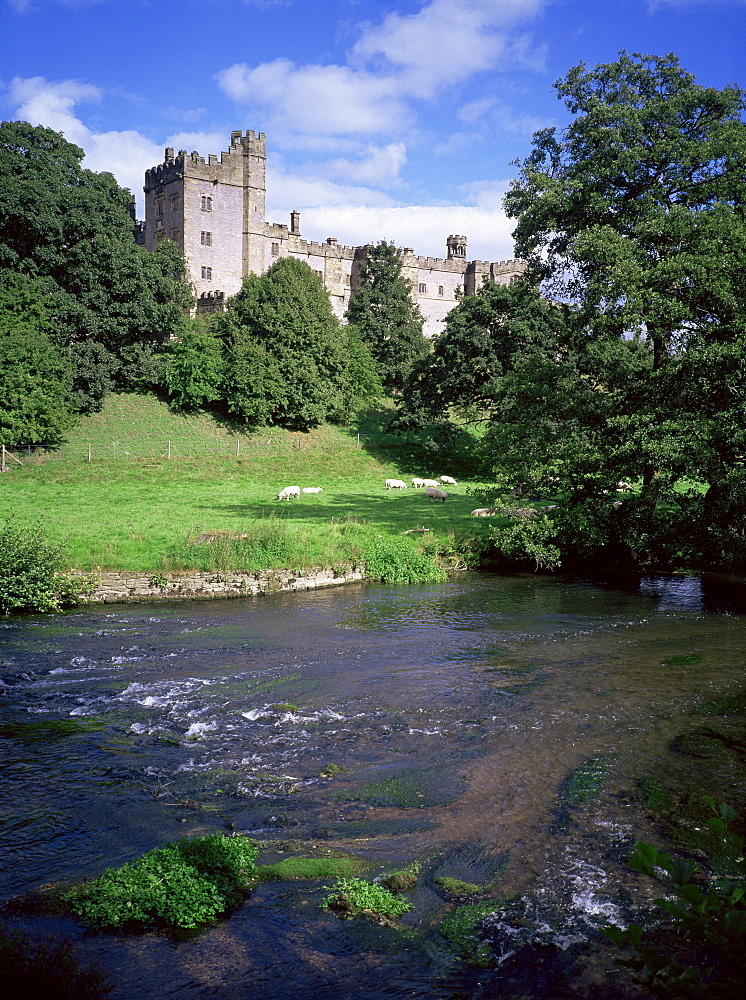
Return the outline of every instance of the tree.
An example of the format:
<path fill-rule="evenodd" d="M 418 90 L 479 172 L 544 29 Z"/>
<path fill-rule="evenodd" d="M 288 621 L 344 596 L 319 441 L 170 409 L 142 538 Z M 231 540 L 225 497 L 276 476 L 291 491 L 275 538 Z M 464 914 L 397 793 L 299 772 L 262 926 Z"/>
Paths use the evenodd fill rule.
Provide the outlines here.
<path fill-rule="evenodd" d="M 429 345 L 422 332 L 423 318 L 412 298 L 412 288 L 402 273 L 402 253 L 390 243 L 382 242 L 375 246 L 371 246 L 360 266 L 360 284 L 351 297 L 346 316 L 349 323 L 357 327 L 364 342 L 368 344 L 375 359 L 380 366 L 384 384 L 390 391 L 397 392 L 402 389 L 414 364 L 428 353 Z"/>
<path fill-rule="evenodd" d="M 553 128 L 535 134 L 533 152 L 524 162 L 504 201 L 509 216 L 518 220 L 514 233 L 516 254 L 528 260 L 553 290 L 583 305 L 596 329 L 639 330 L 652 341 L 655 368 L 694 340 L 728 340 L 746 319 L 746 307 L 739 289 L 746 250 L 746 126 L 741 120 L 746 94 L 734 86 L 721 91 L 698 86 L 675 58 L 622 54 L 617 62 L 587 70 L 582 63 L 554 85 L 572 114 L 577 116 L 559 139 Z"/>
<path fill-rule="evenodd" d="M 155 347 L 166 342 L 179 327 L 183 310 L 191 303 L 183 257 L 174 244 L 163 245 L 151 254 L 135 243 L 129 193 L 119 187 L 111 174 L 98 174 L 80 167 L 84 151 L 49 129 L 18 122 L 0 123 L 0 264 L 9 272 L 43 280 L 54 322 L 55 339 L 71 354 L 75 376 L 75 398 L 80 409 L 97 409 L 105 392 L 113 385 L 128 386 L 131 377 L 139 378 L 138 358 L 145 363 L 149 352 L 132 353 L 133 344 Z"/>
<path fill-rule="evenodd" d="M 505 198 L 506 210 L 516 220 L 516 254 L 526 258 L 547 289 L 576 303 L 588 332 L 581 349 L 605 339 L 609 343 L 636 335 L 649 346 L 650 362 L 615 388 L 615 412 L 608 417 L 602 455 L 607 467 L 622 470 L 626 479 L 642 474 L 644 487 L 640 510 L 648 511 L 634 530 L 644 534 L 655 521 L 659 502 L 680 503 L 673 490 L 681 479 L 705 481 L 710 487 L 704 512 L 691 503 L 690 535 L 700 531 L 713 516 L 734 547 L 745 553 L 746 518 L 742 504 L 746 489 L 743 464 L 746 453 L 746 390 L 742 361 L 746 347 L 746 303 L 742 291 L 746 260 L 746 94 L 736 86 L 718 90 L 698 86 L 673 55 L 662 57 L 620 54 L 618 61 L 588 71 L 582 63 L 554 86 L 575 118 L 559 137 L 553 128 L 536 134 L 533 153 L 519 165 L 519 175 Z"/>
<path fill-rule="evenodd" d="M 163 382 L 167 389 L 172 405 L 179 409 L 190 409 L 214 402 L 221 398 L 225 366 L 222 343 L 200 319 L 185 322 L 182 335 L 168 347 L 162 374 Z"/>
<path fill-rule="evenodd" d="M 271 423 L 295 429 L 306 429 L 319 423 L 338 411 L 347 368 L 339 322 L 333 314 L 328 295 L 320 279 L 305 262 L 287 256 L 279 259 L 263 276 L 251 275 L 245 279 L 241 292 L 230 300 L 227 312 L 216 321 L 216 333 L 223 337 L 226 345 L 227 363 L 224 396 L 228 410 L 253 423 Z"/>
<path fill-rule="evenodd" d="M 72 391 L 73 374 L 69 359 L 50 334 L 53 326 L 42 282 L 11 274 L 0 291 L 0 442 L 8 446 L 58 442 L 61 435 L 74 421 Z"/>

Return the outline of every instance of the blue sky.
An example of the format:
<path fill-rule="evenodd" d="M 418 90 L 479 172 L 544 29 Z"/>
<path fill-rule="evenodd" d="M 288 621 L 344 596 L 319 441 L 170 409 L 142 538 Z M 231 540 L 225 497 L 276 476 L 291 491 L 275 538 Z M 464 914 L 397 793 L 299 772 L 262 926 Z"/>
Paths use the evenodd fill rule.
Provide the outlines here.
<path fill-rule="evenodd" d="M 502 260 L 512 256 L 511 223 L 501 212 L 501 199 L 515 170 L 510 161 L 527 156 L 534 131 L 569 120 L 551 84 L 582 60 L 589 66 L 614 60 L 620 50 L 658 55 L 673 52 L 704 86 L 746 85 L 746 0 L 0 0 L 0 110 L 4 119 L 20 119 L 54 128 L 85 149 L 88 168 L 110 171 L 142 201 L 143 170 L 162 161 L 164 145 L 210 154 L 226 150 L 232 129 L 266 131 L 268 148 L 268 221 L 287 222 L 290 210 L 300 209 L 302 235 L 319 241 L 335 235 L 346 246 L 386 239 L 428 255 L 444 256 L 446 235 L 458 232 L 469 237 L 469 259 Z"/>

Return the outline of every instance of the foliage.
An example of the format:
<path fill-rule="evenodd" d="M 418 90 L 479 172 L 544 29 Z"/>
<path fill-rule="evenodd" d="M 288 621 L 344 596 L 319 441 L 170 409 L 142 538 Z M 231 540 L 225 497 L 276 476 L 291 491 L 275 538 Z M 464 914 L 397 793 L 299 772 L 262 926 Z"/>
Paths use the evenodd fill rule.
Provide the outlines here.
<path fill-rule="evenodd" d="M 79 885 L 65 892 L 62 897 L 77 916 L 100 929 L 128 926 L 146 927 L 155 924 L 175 928 L 195 928 L 238 906 L 256 881 L 257 871 L 254 860 L 258 851 L 253 843 L 240 836 L 228 837 L 221 833 L 190 840 L 180 840 L 148 852 L 136 861 L 107 871 L 95 881 Z"/>
<path fill-rule="evenodd" d="M 228 410 L 250 424 L 274 424 L 300 430 L 315 426 L 339 410 L 347 368 L 338 321 L 332 311 L 329 298 L 321 280 L 305 262 L 288 257 L 279 259 L 263 276 L 250 275 L 245 280 L 241 291 L 229 301 L 228 312 L 216 320 L 215 332 L 226 340 L 227 366 L 223 393 Z"/>
<path fill-rule="evenodd" d="M 74 421 L 72 391 L 73 373 L 70 361 L 51 334 L 53 322 L 38 283 L 15 281 L 11 278 L 0 290 L 0 442 L 8 447 L 39 443 L 54 444 Z"/>
<path fill-rule="evenodd" d="M 478 967 L 489 967 L 493 960 L 492 950 L 479 933 L 479 923 L 495 911 L 497 902 L 484 901 L 455 907 L 451 912 L 447 914 L 438 927 L 439 932 L 459 957 Z"/>
<path fill-rule="evenodd" d="M 85 363 L 78 379 L 77 364 L 74 369 L 77 407 L 94 411 L 112 384 L 131 384 L 134 361 L 121 353 L 136 344 L 156 345 L 165 343 L 179 326 L 183 311 L 191 302 L 183 256 L 175 245 L 165 240 L 153 254 L 135 244 L 129 192 L 120 188 L 110 173 L 97 174 L 80 166 L 84 151 L 54 131 L 22 122 L 0 123 L 0 263 L 8 273 L 36 282 L 50 304 L 55 340 L 77 360 L 79 353 Z"/>
<path fill-rule="evenodd" d="M 729 832 L 729 824 L 736 818 L 733 809 L 723 804 L 717 809 L 709 796 L 706 800 L 714 815 L 710 816 L 709 825 L 731 856 L 736 874 L 735 879 L 721 878 L 704 881 L 694 862 L 666 854 L 649 844 L 639 843 L 629 862 L 633 868 L 654 879 L 666 889 L 666 895 L 654 901 L 665 916 L 659 926 L 647 929 L 636 923 L 624 929 L 614 926 L 605 928 L 605 935 L 617 946 L 631 948 L 633 957 L 619 961 L 631 967 L 653 996 L 677 1000 L 728 1000 L 743 985 L 746 968 L 742 943 L 746 934 L 746 896 L 744 890 L 743 840 Z"/>
<path fill-rule="evenodd" d="M 380 369 L 369 346 L 363 339 L 357 328 L 350 323 L 341 329 L 342 336 L 347 339 L 344 345 L 347 361 L 340 394 L 339 411 L 333 415 L 344 424 L 348 424 L 357 410 L 373 404 L 380 397 L 385 394 Z"/>
<path fill-rule="evenodd" d="M 358 915 L 365 912 L 393 918 L 397 918 L 412 908 L 409 902 L 378 883 L 356 878 L 338 878 L 330 894 L 323 902 L 323 907 L 337 910 L 351 916 Z"/>
<path fill-rule="evenodd" d="M 608 769 L 616 758 L 612 755 L 597 754 L 587 760 L 573 771 L 563 783 L 561 791 L 562 797 L 566 803 L 572 806 L 581 805 L 597 796 L 605 780 Z"/>
<path fill-rule="evenodd" d="M 445 579 L 445 573 L 436 563 L 432 557 L 417 551 L 413 544 L 404 539 L 393 537 L 379 536 L 372 540 L 365 548 L 363 555 L 367 575 L 369 579 L 389 584 L 407 584 L 436 582 Z"/>
<path fill-rule="evenodd" d="M 365 258 L 360 265 L 360 283 L 351 296 L 346 315 L 348 322 L 357 328 L 364 343 L 368 345 L 374 358 L 380 367 L 384 385 L 394 392 L 401 390 L 414 364 L 428 353 L 428 343 L 422 332 L 423 318 L 412 298 L 412 287 L 402 274 L 403 253 L 391 244 L 382 241 L 378 245 L 369 247 Z"/>
<path fill-rule="evenodd" d="M 63 546 L 47 540 L 40 524 L 30 527 L 17 524 L 14 520 L 8 519 L 0 530 L 0 613 L 5 614 L 18 611 L 49 611 L 59 607 L 58 586 L 58 573 L 63 557 Z"/>
<path fill-rule="evenodd" d="M 359 859 L 344 857 L 340 858 L 328 857 L 309 857 L 301 858 L 296 857 L 283 860 L 272 865 L 258 866 L 258 878 L 263 881 L 276 881 L 325 879 L 333 877 L 340 878 L 357 875 L 368 867 L 367 863 Z"/>
<path fill-rule="evenodd" d="M 507 526 L 490 526 L 490 532 L 494 549 L 504 558 L 512 562 L 533 561 L 535 570 L 544 569 L 554 570 L 561 565 L 561 550 L 555 543 L 557 533 L 555 523 L 548 513 L 539 512 L 535 516 L 519 517 Z M 496 513 L 506 516 L 514 509 L 506 506 L 495 506 Z"/>
<path fill-rule="evenodd" d="M 569 310 L 549 302 L 541 295 L 537 286 L 528 280 L 519 278 L 506 285 L 486 280 L 476 294 L 464 297 L 446 317 L 444 332 L 434 340 L 433 351 L 415 365 L 404 389 L 397 422 L 402 429 L 414 428 L 453 415 L 464 422 L 481 422 L 493 420 L 502 415 L 502 402 L 496 395 L 502 377 L 527 356 L 553 360 L 572 336 L 572 317 Z"/>
<path fill-rule="evenodd" d="M 485 892 L 486 886 L 474 883 L 470 883 L 456 878 L 445 876 L 438 876 L 434 880 L 447 894 L 456 897 L 464 897 L 475 896 Z"/>
<path fill-rule="evenodd" d="M 172 404 L 177 409 L 194 409 L 217 400 L 221 397 L 225 366 L 222 343 L 200 319 L 189 322 L 185 322 L 180 337 L 167 346 L 162 378 Z"/>
<path fill-rule="evenodd" d="M 61 941 L 53 938 L 33 939 L 18 929 L 12 929 L 0 923 L 0 991 L 5 1000 L 20 1000 L 27 997 L 53 997 L 59 1000 L 97 1000 L 112 993 L 113 986 L 106 976 L 95 967 L 83 965 L 76 957 L 69 941 Z"/>

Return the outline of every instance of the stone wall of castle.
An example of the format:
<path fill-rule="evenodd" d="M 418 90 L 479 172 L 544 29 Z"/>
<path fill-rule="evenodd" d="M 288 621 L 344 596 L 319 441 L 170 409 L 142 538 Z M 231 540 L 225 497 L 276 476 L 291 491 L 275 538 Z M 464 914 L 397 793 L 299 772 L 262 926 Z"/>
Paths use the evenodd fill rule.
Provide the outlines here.
<path fill-rule="evenodd" d="M 292 212 L 289 225 L 265 222 L 266 174 L 266 136 L 262 133 L 233 131 L 229 151 L 204 158 L 196 152 L 165 150 L 164 163 L 145 171 L 145 245 L 152 250 L 163 237 L 177 242 L 185 254 L 199 313 L 224 309 L 225 300 L 239 291 L 245 275 L 264 272 L 282 255 L 305 260 L 324 282 L 336 315 L 343 320 L 350 296 L 359 283 L 359 265 L 368 248 L 340 246 L 333 236 L 324 243 L 309 242 L 301 237 L 299 212 Z M 521 261 L 484 262 L 466 260 L 467 241 L 463 235 L 448 236 L 446 258 L 419 257 L 409 247 L 403 251 L 403 274 L 411 283 L 413 297 L 425 318 L 424 333 L 429 336 L 442 332 L 444 319 L 458 301 L 457 293 L 474 294 L 486 276 L 505 285 L 525 269 Z"/>

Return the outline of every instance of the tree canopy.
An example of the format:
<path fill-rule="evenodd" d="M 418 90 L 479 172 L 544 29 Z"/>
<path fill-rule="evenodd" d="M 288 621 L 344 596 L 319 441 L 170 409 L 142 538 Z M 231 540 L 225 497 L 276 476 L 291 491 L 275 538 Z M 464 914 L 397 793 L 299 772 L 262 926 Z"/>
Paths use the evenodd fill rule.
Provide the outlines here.
<path fill-rule="evenodd" d="M 80 409 L 95 409 L 112 385 L 125 385 L 146 353 L 131 350 L 136 345 L 155 346 L 167 342 L 180 325 L 184 309 L 191 304 L 183 257 L 174 244 L 164 242 L 154 254 L 135 244 L 129 193 L 118 186 L 112 174 L 93 172 L 82 167 L 83 151 L 54 131 L 22 122 L 0 123 L 0 266 L 37 284 L 54 320 L 54 336 L 72 360 L 75 380 L 74 404 Z"/>
<path fill-rule="evenodd" d="M 328 295 L 320 279 L 306 263 L 291 257 L 280 258 L 264 275 L 249 275 L 244 281 L 241 291 L 229 301 L 227 312 L 216 320 L 215 332 L 224 338 L 227 356 L 224 397 L 228 410 L 249 422 L 277 424 L 294 429 L 305 429 L 321 422 L 339 411 L 346 379 L 347 364 L 339 322 L 333 313 Z"/>
<path fill-rule="evenodd" d="M 381 370 L 384 386 L 393 391 L 401 390 L 414 364 L 428 353 L 429 345 L 422 332 L 424 319 L 412 297 L 412 287 L 402 274 L 402 252 L 391 244 L 382 241 L 378 245 L 369 247 L 359 269 L 360 283 L 352 294 L 346 315 L 348 322 L 357 328 L 364 343 L 368 345 Z"/>

